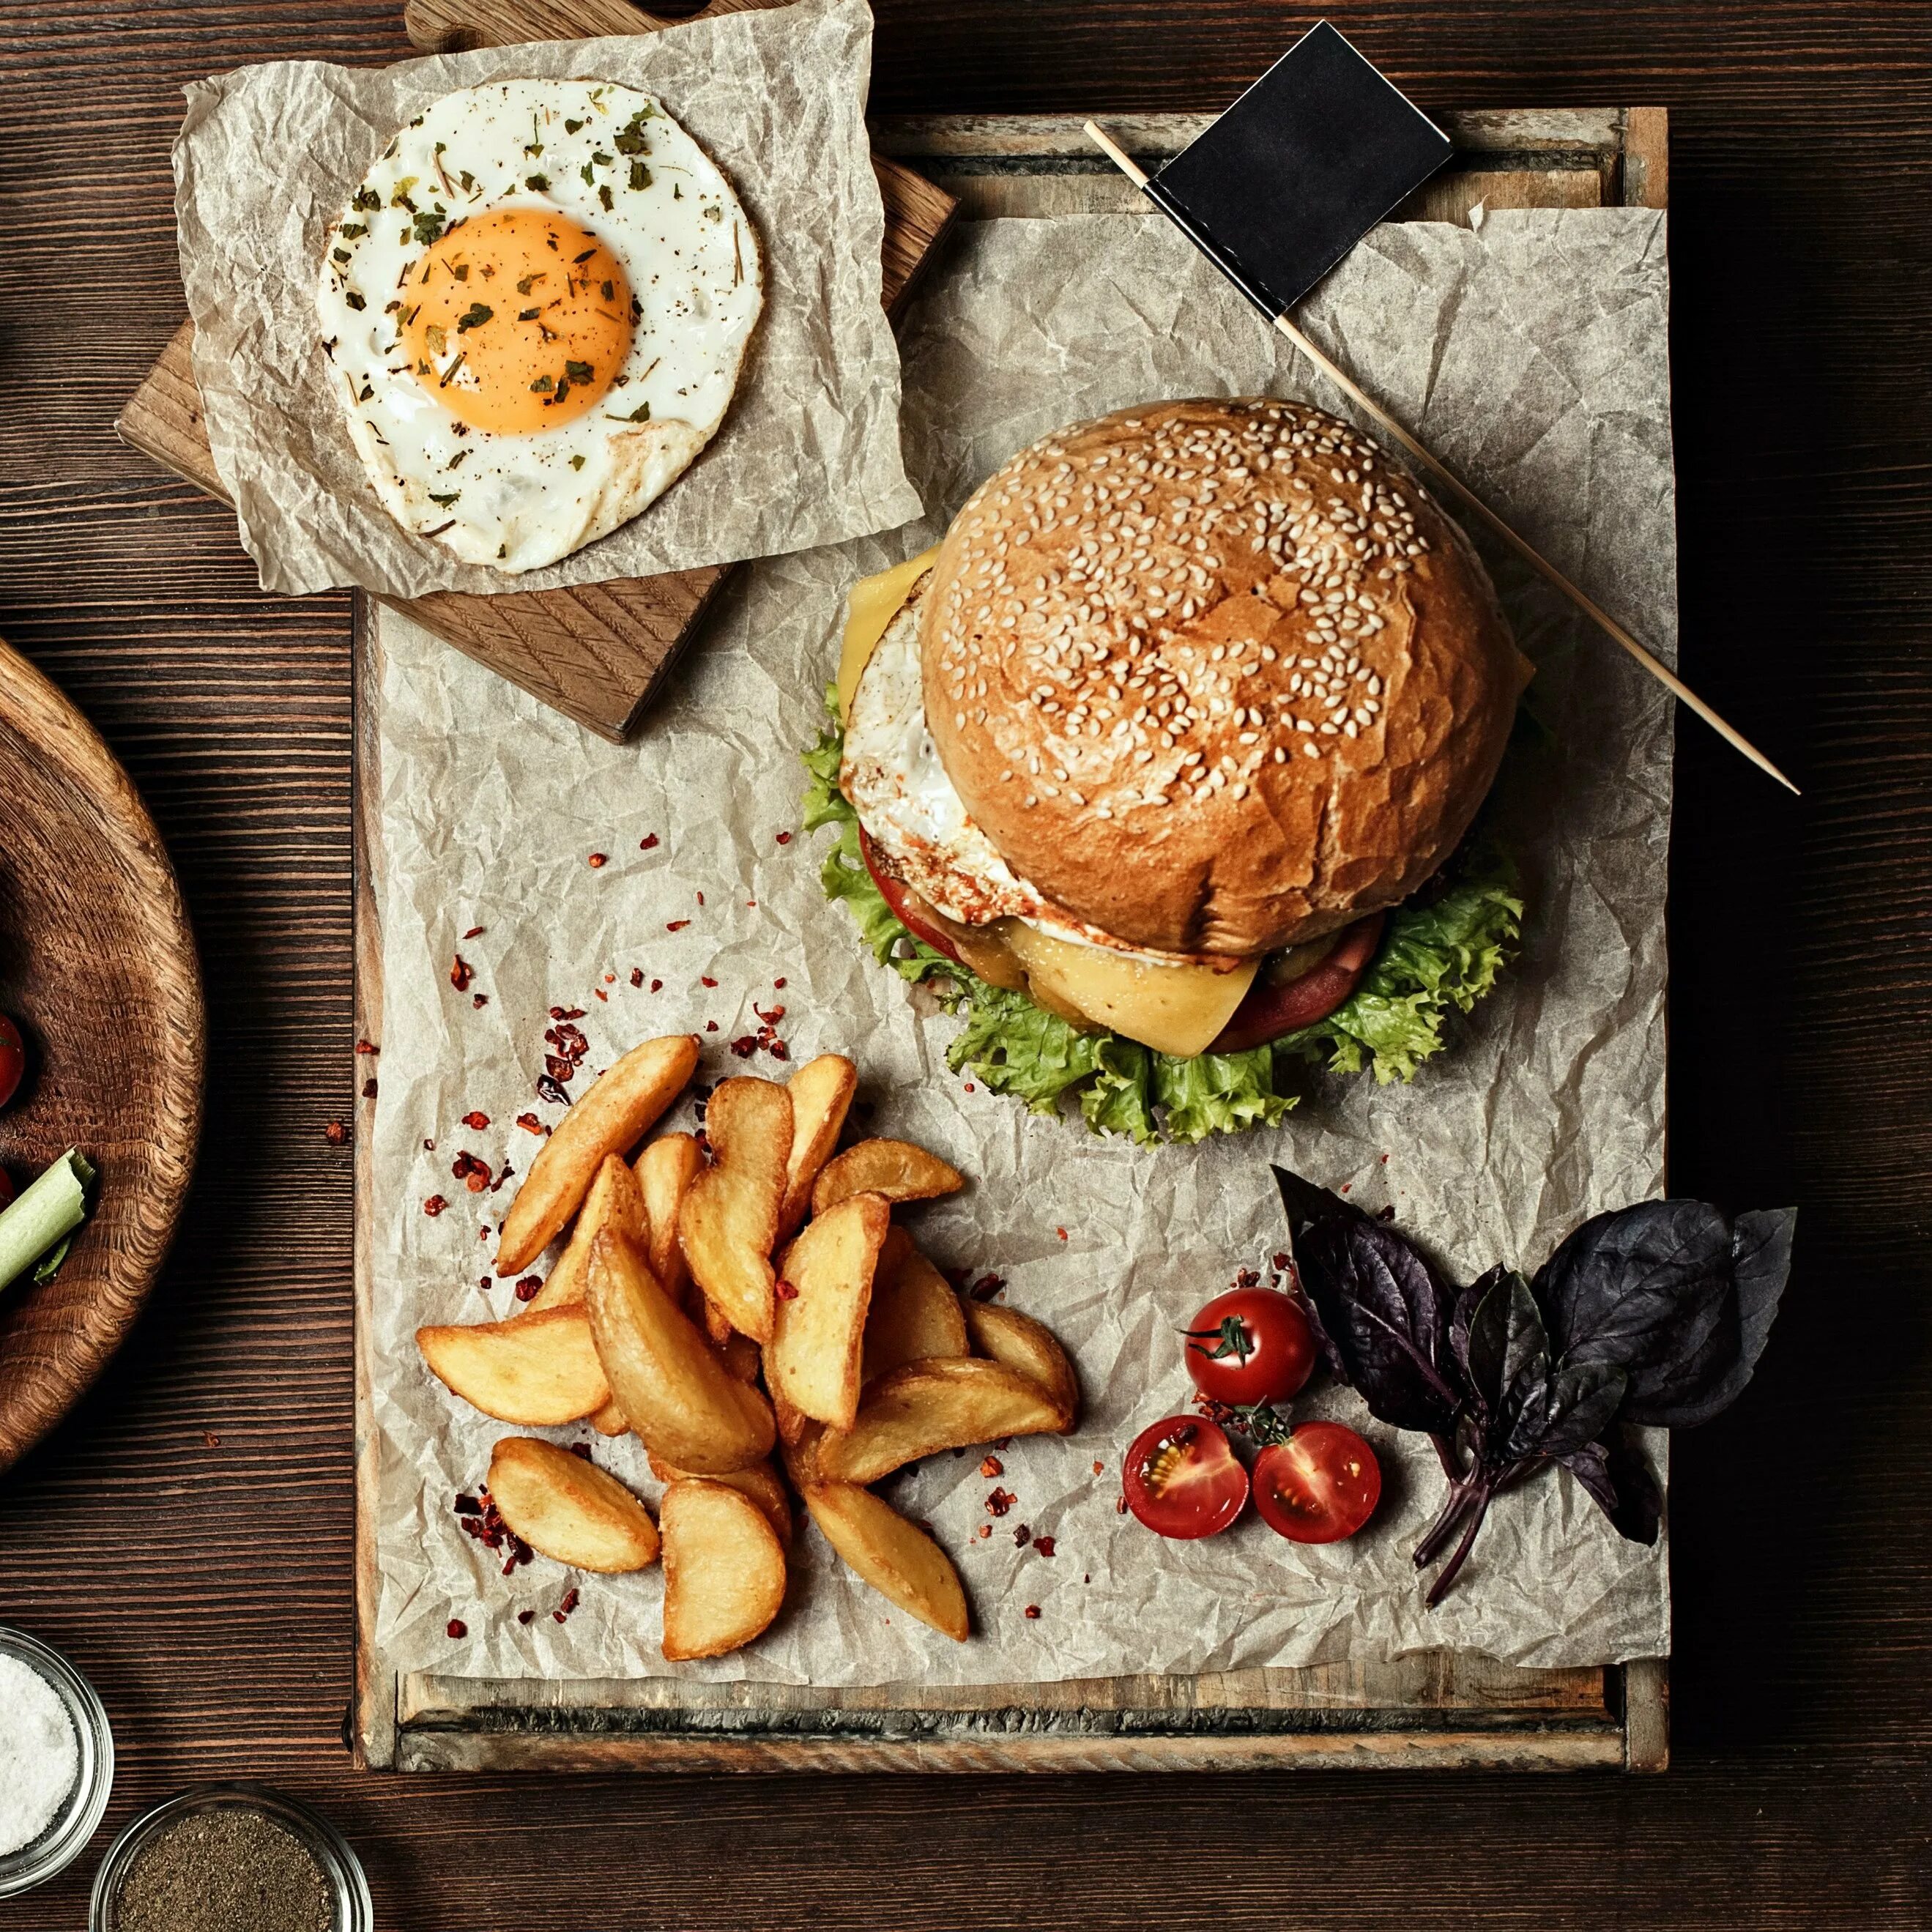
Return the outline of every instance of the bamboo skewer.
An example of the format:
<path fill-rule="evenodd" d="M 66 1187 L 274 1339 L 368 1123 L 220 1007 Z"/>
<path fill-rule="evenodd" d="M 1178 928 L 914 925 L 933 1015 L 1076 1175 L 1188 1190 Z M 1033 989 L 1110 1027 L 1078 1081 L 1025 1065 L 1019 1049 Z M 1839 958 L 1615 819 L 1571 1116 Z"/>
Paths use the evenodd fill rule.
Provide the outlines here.
<path fill-rule="evenodd" d="M 1436 478 L 1460 503 L 1547 581 L 1569 598 L 1660 684 L 1739 752 L 1796 796 L 1800 790 L 1768 759 L 1639 642 L 1637 639 L 1492 510 L 1443 462 L 1410 434 L 1318 346 L 1282 312 L 1271 316 L 1272 325 L 1332 383 Z M 1143 192 L 1148 190 L 1149 176 L 1094 121 L 1084 122 L 1085 133 L 1126 176 Z"/>

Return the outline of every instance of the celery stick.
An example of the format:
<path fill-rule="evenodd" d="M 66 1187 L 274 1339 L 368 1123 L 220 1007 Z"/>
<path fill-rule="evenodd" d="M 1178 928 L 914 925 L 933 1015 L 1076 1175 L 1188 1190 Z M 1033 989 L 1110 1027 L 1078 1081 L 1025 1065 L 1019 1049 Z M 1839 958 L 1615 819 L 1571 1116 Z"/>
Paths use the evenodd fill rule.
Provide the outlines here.
<path fill-rule="evenodd" d="M 4 1288 L 79 1228 L 86 1215 L 86 1186 L 95 1178 L 93 1166 L 75 1150 L 70 1149 L 38 1178 L 0 1216 L 0 1288 Z"/>

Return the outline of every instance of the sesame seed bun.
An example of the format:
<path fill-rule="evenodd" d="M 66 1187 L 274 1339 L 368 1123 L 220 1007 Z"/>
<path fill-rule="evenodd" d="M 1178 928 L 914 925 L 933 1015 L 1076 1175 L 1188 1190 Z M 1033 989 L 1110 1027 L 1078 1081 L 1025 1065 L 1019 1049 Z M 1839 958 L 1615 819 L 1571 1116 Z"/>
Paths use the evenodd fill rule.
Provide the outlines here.
<path fill-rule="evenodd" d="M 1060 431 L 1015 457 L 979 489 L 948 532 L 925 599 L 922 658 L 926 718 L 946 771 L 968 811 L 1016 871 L 1081 918 L 1137 946 L 1250 956 L 1313 938 L 1413 893 L 1450 854 L 1492 784 L 1529 668 L 1516 650 L 1486 572 L 1466 539 L 1407 474 L 1351 425 L 1307 406 L 1267 398 L 1152 404 Z"/>

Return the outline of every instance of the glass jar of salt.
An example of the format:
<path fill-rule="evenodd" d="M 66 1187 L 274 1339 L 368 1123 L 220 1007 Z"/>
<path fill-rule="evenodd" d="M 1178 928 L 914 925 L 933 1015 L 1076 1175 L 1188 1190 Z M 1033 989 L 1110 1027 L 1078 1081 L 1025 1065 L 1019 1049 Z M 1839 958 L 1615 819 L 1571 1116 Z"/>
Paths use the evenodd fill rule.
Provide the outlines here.
<path fill-rule="evenodd" d="M 104 1711 L 89 1685 L 63 1657 L 23 1632 L 0 1626 L 0 1898 L 26 1892 L 65 1868 L 85 1846 L 104 1814 L 112 1778 L 113 1746 Z"/>

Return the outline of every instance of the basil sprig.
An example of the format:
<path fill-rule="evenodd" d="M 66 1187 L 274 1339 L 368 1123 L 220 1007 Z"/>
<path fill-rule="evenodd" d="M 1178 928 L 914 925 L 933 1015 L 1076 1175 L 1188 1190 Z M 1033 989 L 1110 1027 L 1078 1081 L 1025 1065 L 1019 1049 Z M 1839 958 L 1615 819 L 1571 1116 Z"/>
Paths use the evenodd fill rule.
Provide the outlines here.
<path fill-rule="evenodd" d="M 1569 1235 L 1532 1278 L 1499 1265 L 1460 1288 L 1402 1235 L 1327 1190 L 1275 1168 L 1291 1231 L 1297 1279 L 1325 1359 L 1384 1423 L 1430 1436 L 1448 1483 L 1444 1504 L 1413 1552 L 1418 1569 L 1435 1564 L 1462 1532 L 1427 1594 L 1432 1608 L 1460 1574 L 1496 1495 L 1552 1465 L 1568 1469 L 1625 1538 L 1647 1544 L 1655 1540 L 1662 1501 L 1630 1430 L 1633 1426 L 1682 1427 L 1711 1419 L 1745 1387 L 1764 1346 L 1789 1273 L 1796 1210 L 1752 1211 L 1730 1218 L 1707 1202 L 1652 1201 L 1594 1216 Z"/>

